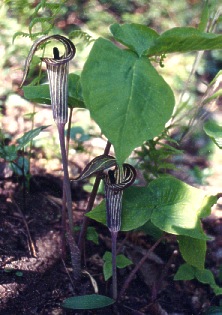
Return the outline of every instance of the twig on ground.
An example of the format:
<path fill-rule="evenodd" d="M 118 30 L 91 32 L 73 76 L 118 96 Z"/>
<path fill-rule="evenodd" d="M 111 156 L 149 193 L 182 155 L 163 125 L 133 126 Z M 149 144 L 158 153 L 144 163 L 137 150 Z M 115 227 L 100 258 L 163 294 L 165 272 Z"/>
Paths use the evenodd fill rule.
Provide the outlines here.
<path fill-rule="evenodd" d="M 156 242 L 147 252 L 146 254 L 139 262 L 134 268 L 129 275 L 124 283 L 119 295 L 118 299 L 120 299 L 123 295 L 129 286 L 130 283 L 133 279 L 138 270 L 139 270 L 146 260 L 147 259 L 149 258 L 150 253 L 154 251 L 157 246 L 162 242 L 165 237 L 165 235 L 156 241 Z"/>
<path fill-rule="evenodd" d="M 23 222 L 27 233 L 28 245 L 30 251 L 30 255 L 35 258 L 37 257 L 37 254 L 35 248 L 34 241 L 33 243 L 32 239 L 29 229 L 26 219 L 20 208 L 14 200 L 12 200 L 12 201 L 19 213 Z"/>

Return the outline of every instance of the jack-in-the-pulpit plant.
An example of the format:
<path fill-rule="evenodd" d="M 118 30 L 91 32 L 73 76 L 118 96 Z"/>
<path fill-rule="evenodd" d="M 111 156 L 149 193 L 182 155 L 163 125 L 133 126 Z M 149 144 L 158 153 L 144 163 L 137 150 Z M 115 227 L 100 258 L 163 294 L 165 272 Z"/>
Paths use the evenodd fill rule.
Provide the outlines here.
<path fill-rule="evenodd" d="M 112 240 L 112 287 L 113 297 L 115 301 L 117 298 L 117 284 L 116 261 L 116 251 L 117 235 L 121 228 L 122 199 L 123 195 L 123 190 L 128 187 L 132 185 L 136 178 L 136 171 L 133 166 L 125 163 L 121 166 L 118 165 L 114 157 L 111 156 L 101 155 L 92 160 L 86 167 L 83 171 L 81 175 L 75 180 L 81 180 L 90 176 L 96 173 L 100 172 L 104 182 L 105 189 L 106 211 L 107 225 L 110 231 Z"/>
<path fill-rule="evenodd" d="M 98 174 L 87 207 L 87 217 L 108 225 L 112 235 L 113 273 L 113 300 L 104 303 L 104 298 L 93 305 L 92 301 L 96 300 L 94 294 L 89 296 L 75 296 L 65 301 L 62 307 L 74 309 L 86 309 L 106 306 L 121 298 L 128 287 L 135 274 L 149 256 L 145 255 L 132 271 L 122 288 L 117 300 L 116 271 L 115 267 L 116 239 L 119 229 L 124 232 L 140 228 L 150 235 L 153 229 L 162 234 L 156 242 L 150 249 L 154 249 L 163 239 L 164 235 L 173 234 L 177 239 L 180 252 L 184 262 L 179 268 L 174 276 L 174 280 L 187 280 L 196 279 L 204 284 L 208 283 L 216 295 L 222 294 L 222 289 L 215 282 L 212 272 L 205 268 L 205 261 L 208 238 L 202 227 L 201 220 L 210 214 L 212 206 L 217 202 L 218 196 L 207 195 L 201 190 L 188 185 L 172 176 L 158 176 L 161 162 L 156 158 L 157 167 L 156 178 L 151 180 L 149 184 L 143 187 L 130 187 L 123 192 L 123 189 L 133 183 L 135 176 L 134 169 L 124 164 L 126 160 L 135 149 L 158 138 L 164 140 L 161 134 L 165 134 L 170 137 L 169 131 L 173 128 L 172 121 L 173 113 L 179 113 L 184 104 L 175 111 L 175 99 L 173 91 L 159 71 L 156 61 L 162 66 L 164 57 L 172 53 L 184 53 L 200 50 L 222 49 L 222 34 L 213 34 L 209 27 L 205 33 L 207 19 L 202 16 L 200 25 L 196 28 L 190 27 L 175 27 L 160 34 L 149 26 L 134 23 L 122 24 L 114 23 L 110 28 L 113 38 L 109 40 L 100 37 L 96 39 L 81 73 L 75 84 L 69 87 L 69 93 L 77 96 L 77 103 L 89 110 L 91 116 L 100 128 L 102 134 L 107 138 L 109 145 L 113 146 L 115 153 L 115 158 L 108 156 L 109 152 L 91 161 L 77 180 L 81 180 L 94 174 Z M 105 200 L 91 211 L 99 183 L 100 175 L 103 179 L 105 187 Z M 65 56 L 60 57 L 58 50 L 54 48 L 54 63 L 47 67 L 49 71 L 61 63 Z M 156 302 L 157 291 L 161 286 L 155 283 L 151 290 L 151 304 Z M 51 97 L 60 90 L 53 81 L 49 74 Z M 37 97 L 26 97 L 31 100 L 39 99 L 36 91 Z M 63 126 L 64 121 L 57 121 L 58 126 Z M 158 281 L 162 282 L 164 271 Z M 208 5 L 206 0 L 206 11 L 208 15 Z M 210 22 L 212 26 L 218 18 Z M 47 99 L 48 94 L 40 97 Z M 57 80 L 52 71 L 52 77 Z M 68 55 L 68 49 L 64 55 Z M 67 193 L 67 205 L 69 196 Z"/>
<path fill-rule="evenodd" d="M 65 145 L 65 136 L 64 132 L 66 123 L 68 119 L 68 106 L 67 102 L 68 84 L 69 61 L 75 56 L 76 49 L 73 43 L 65 37 L 60 35 L 53 35 L 49 36 L 44 36 L 35 41 L 26 60 L 24 75 L 21 86 L 23 85 L 27 76 L 32 57 L 39 46 L 44 44 L 50 40 L 55 40 L 59 41 L 64 45 L 65 49 L 64 55 L 60 56 L 57 46 L 53 48 L 53 58 L 41 58 L 42 61 L 46 63 L 48 77 L 53 117 L 57 125 L 59 136 L 63 167 L 64 175 L 64 197 L 67 203 L 69 222 L 69 227 L 66 231 L 68 241 L 70 248 L 72 262 L 73 268 L 74 278 L 78 279 L 80 268 L 80 258 L 79 250 L 75 243 L 73 236 L 73 225 L 72 206 L 72 202 L 68 168 L 67 155 Z M 65 209 L 63 209 L 62 218 L 63 216 L 63 227 L 65 231 Z"/>
<path fill-rule="evenodd" d="M 113 299 L 116 300 L 117 298 L 117 283 L 116 260 L 116 255 L 117 235 L 121 228 L 122 199 L 123 195 L 123 190 L 133 184 L 135 180 L 136 176 L 136 172 L 133 166 L 127 164 L 123 164 L 122 168 L 117 165 L 114 170 L 108 170 L 108 172 L 104 177 L 105 191 L 106 209 L 107 221 L 107 225 L 111 233 L 112 243 L 112 285 Z"/>

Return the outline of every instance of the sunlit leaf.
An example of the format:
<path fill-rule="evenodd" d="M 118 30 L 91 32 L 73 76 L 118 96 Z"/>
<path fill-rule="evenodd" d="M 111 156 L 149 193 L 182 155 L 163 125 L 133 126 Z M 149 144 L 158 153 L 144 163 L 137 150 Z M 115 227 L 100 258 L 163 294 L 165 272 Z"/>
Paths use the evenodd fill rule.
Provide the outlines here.
<path fill-rule="evenodd" d="M 200 239 L 206 240 L 206 236 L 202 229 L 200 218 L 210 214 L 210 210 L 212 206 L 217 200 L 217 196 L 207 196 L 204 191 L 188 185 L 181 181 L 172 177 L 167 176 L 151 182 L 149 188 L 153 196 L 153 198 L 156 197 L 156 204 L 153 212 L 151 218 L 152 223 L 162 230 L 177 235 L 184 235 Z"/>
<path fill-rule="evenodd" d="M 215 204 L 218 198 L 217 196 L 207 196 L 204 191 L 190 186 L 179 180 L 169 176 L 154 179 L 147 187 L 131 187 L 126 189 L 123 194 L 122 215 L 122 221 L 121 230 L 125 231 L 135 229 L 143 225 L 149 220 L 157 227 L 161 230 L 172 234 L 188 236 L 202 240 L 206 240 L 207 237 L 203 231 L 200 220 L 201 218 L 209 215 L 213 204 Z M 93 210 L 86 215 L 100 222 L 106 224 L 105 205 L 103 202 Z"/>

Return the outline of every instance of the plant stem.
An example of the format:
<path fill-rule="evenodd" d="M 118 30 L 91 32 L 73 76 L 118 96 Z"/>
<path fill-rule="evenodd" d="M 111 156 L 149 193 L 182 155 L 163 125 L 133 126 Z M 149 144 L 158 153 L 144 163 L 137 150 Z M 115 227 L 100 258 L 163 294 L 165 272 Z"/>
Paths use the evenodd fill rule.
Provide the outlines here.
<path fill-rule="evenodd" d="M 62 251 L 61 249 L 62 254 L 62 258 L 65 259 L 66 255 L 66 234 L 65 236 L 66 230 L 66 194 L 64 180 L 63 182 L 63 189 L 62 206 L 61 224 L 62 226 Z"/>
<path fill-rule="evenodd" d="M 58 129 L 62 159 L 63 168 L 64 176 L 63 186 L 65 191 L 65 196 L 67 205 L 68 213 L 69 224 L 66 233 L 67 238 L 70 250 L 74 279 L 78 280 L 80 276 L 80 253 L 77 245 L 76 244 L 74 237 L 73 221 L 72 210 L 72 202 L 70 184 L 68 170 L 68 164 L 66 151 L 65 144 L 65 139 L 64 135 L 65 123 L 58 123 L 57 125 Z M 64 213 L 62 217 L 65 217 Z M 65 211 L 65 209 L 62 210 Z"/>
<path fill-rule="evenodd" d="M 97 193 L 101 179 L 101 175 L 97 175 L 93 186 L 92 192 L 91 192 L 85 213 L 87 213 L 92 210 Z M 84 247 L 84 243 L 87 229 L 89 221 L 89 218 L 85 216 L 84 217 L 82 227 L 80 233 L 78 242 L 78 246 L 80 250 L 81 255 Z M 111 144 L 109 141 L 107 141 L 106 146 L 104 150 L 104 155 L 108 155 L 110 150 Z"/>
<path fill-rule="evenodd" d="M 154 245 L 148 250 L 146 254 L 139 262 L 134 268 L 131 272 L 130 274 L 124 283 L 122 288 L 121 290 L 118 298 L 120 299 L 125 292 L 128 287 L 130 283 L 133 279 L 136 273 L 141 267 L 149 256 L 151 252 L 153 252 L 155 249 L 161 242 L 165 237 L 165 235 L 164 235 L 154 243 Z"/>
<path fill-rule="evenodd" d="M 117 238 L 118 232 L 116 231 L 111 231 L 112 245 L 112 296 L 115 301 L 117 298 L 117 275 L 116 258 L 116 254 Z"/>
<path fill-rule="evenodd" d="M 66 151 L 65 144 L 65 139 L 64 134 L 65 124 L 63 123 L 57 124 L 59 134 L 60 146 L 61 151 L 63 168 L 64 176 L 64 182 L 63 180 L 65 192 L 67 204 L 68 213 L 69 223 L 69 228 L 72 233 L 74 232 L 73 227 L 73 223 L 72 206 L 72 202 L 70 184 L 68 170 L 68 164 Z"/>
<path fill-rule="evenodd" d="M 28 167 L 29 166 L 28 172 L 30 175 L 30 162 L 32 150 L 33 144 L 33 140 L 31 140 L 29 145 L 29 149 L 28 156 L 29 163 Z M 35 108 L 35 104 L 33 104 L 33 106 L 31 118 L 31 130 L 35 129 L 34 128 L 34 124 Z M 28 188 L 29 186 L 29 178 L 28 180 Z"/>
<path fill-rule="evenodd" d="M 62 256 L 64 260 L 66 256 L 66 242 L 65 238 L 66 224 L 66 197 L 65 184 L 63 181 L 63 192 L 62 209 L 62 231 L 63 229 L 62 238 Z M 66 157 L 68 161 L 69 146 L 70 138 L 71 121 L 73 110 L 73 108 L 70 109 L 68 124 L 66 139 Z"/>
<path fill-rule="evenodd" d="M 70 108 L 69 118 L 68 120 L 68 124 L 66 138 L 66 147 L 67 157 L 68 159 L 69 148 L 70 138 L 71 126 L 72 118 L 73 108 Z"/>

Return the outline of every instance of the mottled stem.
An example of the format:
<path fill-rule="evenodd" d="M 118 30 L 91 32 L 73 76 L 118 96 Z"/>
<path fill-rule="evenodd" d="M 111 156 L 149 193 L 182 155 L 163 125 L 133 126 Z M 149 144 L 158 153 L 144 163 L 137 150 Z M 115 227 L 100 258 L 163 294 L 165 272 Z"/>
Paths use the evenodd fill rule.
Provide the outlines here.
<path fill-rule="evenodd" d="M 62 256 L 64 260 L 66 256 L 66 243 L 65 239 L 66 225 L 66 195 L 65 186 L 65 182 L 63 182 L 63 194 L 62 211 L 62 231 L 63 229 L 62 238 Z M 68 124 L 66 139 L 66 155 L 68 161 L 69 144 L 70 140 L 70 137 L 71 121 L 73 110 L 73 108 L 70 109 Z"/>
<path fill-rule="evenodd" d="M 64 135 L 65 123 L 58 123 L 57 125 L 58 129 L 62 159 L 63 168 L 64 176 L 64 182 L 63 180 L 64 185 L 65 195 L 67 206 L 69 223 L 67 233 L 67 238 L 70 250 L 71 259 L 72 263 L 74 279 L 78 280 L 80 276 L 80 253 L 77 245 L 76 244 L 74 237 L 74 230 L 72 210 L 72 203 L 71 192 L 69 176 L 68 171 L 68 164 L 66 151 L 65 144 L 65 139 Z M 65 211 L 65 209 L 62 210 Z"/>
<path fill-rule="evenodd" d="M 64 176 L 64 186 L 67 204 L 68 213 L 69 223 L 69 227 L 70 231 L 74 232 L 73 229 L 73 222 L 72 207 L 72 203 L 71 192 L 69 176 L 68 171 L 68 164 L 66 152 L 65 143 L 64 131 L 65 125 L 64 123 L 60 123 L 62 124 L 57 124 L 59 136 L 61 153 L 62 157 L 63 170 Z"/>
<path fill-rule="evenodd" d="M 116 254 L 117 238 L 118 232 L 116 231 L 111 231 L 112 247 L 112 296 L 115 301 L 117 298 L 117 275 L 116 258 Z"/>

